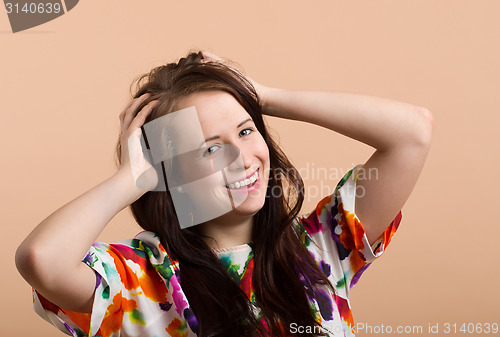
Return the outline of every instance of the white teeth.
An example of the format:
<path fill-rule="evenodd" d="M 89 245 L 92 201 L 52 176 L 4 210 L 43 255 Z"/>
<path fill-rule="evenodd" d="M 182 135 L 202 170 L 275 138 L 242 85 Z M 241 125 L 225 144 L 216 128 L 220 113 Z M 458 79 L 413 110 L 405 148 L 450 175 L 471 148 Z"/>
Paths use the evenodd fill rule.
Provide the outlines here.
<path fill-rule="evenodd" d="M 251 183 L 255 182 L 257 179 L 257 173 L 253 175 L 249 178 L 250 182 Z"/>
<path fill-rule="evenodd" d="M 258 178 L 258 172 L 255 172 L 251 177 L 228 185 L 229 188 L 232 189 L 236 189 L 247 186 L 254 183 Z"/>

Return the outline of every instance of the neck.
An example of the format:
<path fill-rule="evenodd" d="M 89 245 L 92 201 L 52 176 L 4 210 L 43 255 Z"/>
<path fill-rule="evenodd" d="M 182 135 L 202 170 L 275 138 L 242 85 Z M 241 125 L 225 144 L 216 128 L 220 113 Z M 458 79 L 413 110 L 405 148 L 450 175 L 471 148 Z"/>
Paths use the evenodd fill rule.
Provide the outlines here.
<path fill-rule="evenodd" d="M 204 223 L 197 226 L 200 233 L 201 234 L 215 239 L 216 240 L 206 239 L 206 242 L 211 249 L 222 248 L 227 248 L 245 244 L 251 242 L 252 240 L 253 217 L 233 215 L 229 213 L 215 219 Z"/>

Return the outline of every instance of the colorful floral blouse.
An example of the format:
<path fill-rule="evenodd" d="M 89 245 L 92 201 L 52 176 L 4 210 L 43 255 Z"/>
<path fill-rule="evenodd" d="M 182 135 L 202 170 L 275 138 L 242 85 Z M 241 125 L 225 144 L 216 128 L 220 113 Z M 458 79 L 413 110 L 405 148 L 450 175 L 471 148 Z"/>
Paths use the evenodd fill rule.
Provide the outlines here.
<path fill-rule="evenodd" d="M 156 234 L 148 231 L 143 231 L 134 238 L 111 244 L 96 242 L 91 246 L 83 261 L 95 271 L 97 280 L 92 314 L 74 312 L 55 305 L 33 289 L 34 309 L 38 315 L 68 335 L 81 336 L 123 337 L 127 336 L 158 337 L 171 336 L 176 337 L 197 336 L 198 322 L 179 282 L 179 264 L 169 257 Z M 349 299 L 350 291 L 370 264 L 384 252 L 401 220 L 401 211 L 388 226 L 383 234 L 370 246 L 361 223 L 354 212 L 354 207 L 357 176 L 362 165 L 358 165 L 347 173 L 338 184 L 333 194 L 320 201 L 313 212 L 297 218 L 295 225 L 301 239 L 335 288 L 335 295 L 327 288 L 319 288 L 314 291 L 314 296 L 309 296 L 310 304 L 323 328 L 328 329 L 330 336 L 354 336 L 354 326 Z M 214 250 L 234 280 L 254 303 L 254 298 L 251 277 L 253 269 L 252 243 L 234 247 Z M 290 335 L 308 330 L 312 332 L 313 327 L 303 327 L 290 325 L 289 329 Z"/>

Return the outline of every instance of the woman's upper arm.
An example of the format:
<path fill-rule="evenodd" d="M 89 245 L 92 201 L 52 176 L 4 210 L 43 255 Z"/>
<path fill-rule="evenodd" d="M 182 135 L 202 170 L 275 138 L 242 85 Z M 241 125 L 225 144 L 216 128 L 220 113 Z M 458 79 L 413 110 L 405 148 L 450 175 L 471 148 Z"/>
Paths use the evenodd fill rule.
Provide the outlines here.
<path fill-rule="evenodd" d="M 413 189 L 423 168 L 430 146 L 432 130 L 432 117 L 429 117 L 428 125 L 429 129 L 419 142 L 401 141 L 399 145 L 384 151 L 376 150 L 359 171 L 357 178 L 357 187 L 355 205 L 355 212 L 363 225 L 369 242 L 373 243 L 384 231 L 401 209 L 407 200 Z"/>
<path fill-rule="evenodd" d="M 87 313 L 91 313 L 93 305 L 96 286 L 96 276 L 94 270 L 84 263 L 82 262 L 75 272 L 69 272 L 57 278 L 53 284 L 48 286 L 43 286 L 39 289 L 34 287 L 37 291 L 54 304 L 62 308 L 77 312 Z"/>
<path fill-rule="evenodd" d="M 31 282 L 31 286 L 46 299 L 61 308 L 77 312 L 86 313 L 91 313 L 93 305 L 95 289 L 96 289 L 96 276 L 94 270 L 82 261 L 77 268 L 53 277 L 47 284 L 41 280 L 35 280 Z"/>
<path fill-rule="evenodd" d="M 72 311 L 81 312 L 91 312 L 96 284 L 96 276 L 94 271 L 88 265 L 83 262 L 79 263 L 75 268 L 62 268 L 57 265 L 57 260 L 50 263 L 53 267 L 50 268 L 45 258 L 37 254 L 35 250 L 23 250 L 19 249 L 16 253 L 16 265 L 20 274 L 32 287 L 44 297 L 53 303 L 61 307 Z"/>

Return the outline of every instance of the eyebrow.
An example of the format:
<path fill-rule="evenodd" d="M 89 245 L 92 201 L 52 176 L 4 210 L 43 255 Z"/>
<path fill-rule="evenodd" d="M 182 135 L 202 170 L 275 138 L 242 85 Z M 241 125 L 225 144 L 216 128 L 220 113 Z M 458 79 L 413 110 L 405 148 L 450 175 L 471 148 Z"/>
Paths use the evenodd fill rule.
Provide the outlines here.
<path fill-rule="evenodd" d="M 209 141 L 214 140 L 220 138 L 220 136 L 218 135 L 216 135 L 205 139 L 200 146 L 200 147 L 204 145 L 203 144 Z M 248 118 L 237 125 L 236 128 L 237 129 L 239 128 L 245 124 L 250 121 L 252 121 L 252 118 Z"/>

